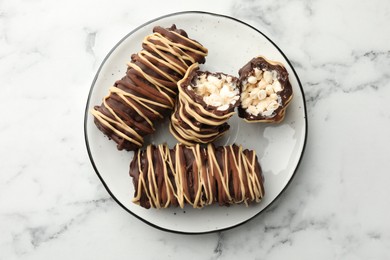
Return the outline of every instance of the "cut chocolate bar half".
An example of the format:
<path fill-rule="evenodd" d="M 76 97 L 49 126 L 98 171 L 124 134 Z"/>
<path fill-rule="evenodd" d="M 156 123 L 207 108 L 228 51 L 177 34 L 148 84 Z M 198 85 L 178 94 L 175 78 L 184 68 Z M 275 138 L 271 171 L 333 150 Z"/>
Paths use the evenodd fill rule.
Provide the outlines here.
<path fill-rule="evenodd" d="M 240 94 L 237 78 L 223 73 L 214 73 L 198 70 L 197 64 L 193 64 L 189 69 L 183 79 L 178 82 L 179 96 L 174 112 L 171 117 L 171 121 L 170 130 L 177 140 L 187 145 L 191 145 L 197 143 L 208 143 L 213 141 L 225 133 L 229 128 L 227 121 L 234 113 L 234 108 L 239 105 Z"/>
<path fill-rule="evenodd" d="M 289 80 L 287 71 L 281 63 L 269 60 L 260 56 L 255 58 L 254 58 L 239 70 L 239 78 L 241 94 L 239 110 L 239 116 L 248 122 L 279 122 L 283 120 L 285 115 L 285 110 L 289 104 L 293 96 L 292 87 Z"/>

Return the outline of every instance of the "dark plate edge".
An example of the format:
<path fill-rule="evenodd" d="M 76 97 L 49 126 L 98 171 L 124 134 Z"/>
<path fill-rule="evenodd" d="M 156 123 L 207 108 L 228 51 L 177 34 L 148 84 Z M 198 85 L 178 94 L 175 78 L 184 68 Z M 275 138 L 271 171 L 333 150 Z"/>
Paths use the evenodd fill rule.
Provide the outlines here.
<path fill-rule="evenodd" d="M 304 91 L 300 80 L 294 68 L 289 60 L 282 50 L 266 35 L 254 27 L 238 19 L 225 15 L 201 11 L 185 11 L 181 12 L 177 12 L 168 14 L 151 20 L 135 28 L 120 40 L 109 52 L 101 63 L 92 82 L 87 101 L 84 116 L 84 134 L 85 142 L 89 158 L 95 172 L 109 194 L 114 200 L 117 203 L 126 211 L 138 219 L 151 226 L 160 230 L 173 233 L 180 234 L 194 235 L 199 234 L 206 234 L 225 231 L 237 227 L 246 223 L 263 213 L 274 204 L 289 186 L 295 176 L 298 169 L 301 163 L 306 147 L 308 131 L 308 126 L 306 102 Z M 211 15 L 230 19 L 245 25 L 251 28 L 265 37 L 271 44 L 275 46 L 285 59 L 291 68 L 298 82 L 302 94 L 303 102 L 305 125 L 305 136 L 301 154 L 296 167 L 288 182 L 276 197 L 266 207 L 250 218 L 235 225 L 224 228 L 200 232 L 187 232 L 169 229 L 161 227 L 148 221 L 134 213 L 122 204 L 113 194 L 100 174 L 95 164 L 89 147 L 89 143 L 87 131 L 87 120 L 89 113 L 89 108 L 91 96 L 94 88 L 94 85 L 98 77 L 103 66 L 108 58 L 117 47 L 128 37 L 141 28 L 151 23 L 162 19 L 168 17 L 184 14 L 191 14 L 191 13 Z"/>

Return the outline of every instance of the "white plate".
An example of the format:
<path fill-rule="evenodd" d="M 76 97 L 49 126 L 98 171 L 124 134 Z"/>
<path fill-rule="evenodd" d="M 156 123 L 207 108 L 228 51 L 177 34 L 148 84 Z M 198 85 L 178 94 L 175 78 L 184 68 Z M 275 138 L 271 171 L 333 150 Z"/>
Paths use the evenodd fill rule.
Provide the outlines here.
<path fill-rule="evenodd" d="M 233 18 L 204 12 L 183 12 L 168 15 L 148 22 L 137 28 L 124 37 L 108 54 L 101 65 L 93 81 L 87 103 L 85 114 L 85 136 L 87 148 L 93 167 L 109 193 L 117 203 L 130 213 L 147 223 L 153 226 L 164 230 L 183 233 L 204 233 L 227 229 L 243 223 L 256 216 L 274 201 L 285 189 L 291 180 L 297 168 L 303 153 L 306 141 L 307 127 L 305 101 L 303 91 L 297 75 L 287 58 L 277 46 L 265 35 L 251 26 Z M 208 48 L 209 54 L 206 58 L 206 64 L 201 65 L 201 69 L 216 72 L 222 72 L 237 76 L 240 68 L 255 56 L 262 55 L 270 59 L 282 62 L 286 67 L 290 75 L 290 80 L 293 87 L 294 97 L 287 110 L 286 117 L 281 124 L 248 124 L 234 115 L 229 122 L 231 128 L 227 135 L 215 143 L 222 145 L 234 143 L 242 144 L 244 148 L 255 149 L 259 157 L 265 179 L 265 197 L 261 203 L 251 206 L 237 205 L 229 207 L 209 206 L 202 209 L 194 209 L 188 206 L 183 209 L 177 208 L 171 208 L 159 210 L 153 209 L 147 210 L 131 202 L 134 191 L 132 180 L 129 176 L 129 164 L 133 156 L 133 152 L 120 151 L 116 150 L 116 143 L 107 139 L 95 126 L 89 110 L 95 105 L 100 105 L 103 97 L 108 93 L 108 88 L 125 74 L 130 55 L 139 51 L 144 37 L 152 32 L 154 26 L 170 27 L 173 23 L 185 30 L 191 38 L 195 39 Z M 167 129 L 168 119 L 156 128 L 158 132 L 146 139 L 146 144 L 167 142 L 172 147 L 176 142 Z"/>

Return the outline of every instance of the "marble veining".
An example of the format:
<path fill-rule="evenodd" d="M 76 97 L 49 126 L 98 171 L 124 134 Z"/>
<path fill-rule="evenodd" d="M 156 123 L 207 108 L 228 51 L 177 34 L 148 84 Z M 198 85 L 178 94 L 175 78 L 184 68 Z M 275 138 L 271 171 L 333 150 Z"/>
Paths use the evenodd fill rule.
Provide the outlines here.
<path fill-rule="evenodd" d="M 27 1 L 2 0 L 0 6 L 0 136 L 0 259 L 182 259 L 390 259 L 390 189 L 389 161 L 390 145 L 390 32 L 388 25 L 390 18 L 390 2 L 385 0 L 361 1 L 294 0 L 290 1 L 273 0 L 163 1 L 134 2 L 130 1 L 52 1 L 43 0 Z M 201 10 L 228 15 L 247 22 L 269 36 L 285 53 L 297 71 L 303 86 L 307 102 L 309 132 L 305 155 L 293 181 L 276 202 L 262 214 L 245 224 L 230 230 L 210 234 L 191 236 L 164 232 L 147 225 L 119 207 L 106 191 L 90 164 L 84 144 L 83 123 L 85 104 L 92 80 L 100 64 L 110 49 L 127 33 L 146 21 L 165 14 L 184 10 Z"/>

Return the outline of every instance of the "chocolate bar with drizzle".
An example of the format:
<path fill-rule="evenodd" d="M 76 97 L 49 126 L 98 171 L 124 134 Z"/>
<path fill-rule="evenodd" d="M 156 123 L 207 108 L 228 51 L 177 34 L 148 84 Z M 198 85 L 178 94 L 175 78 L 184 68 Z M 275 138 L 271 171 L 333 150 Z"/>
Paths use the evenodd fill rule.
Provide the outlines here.
<path fill-rule="evenodd" d="M 108 95 L 104 97 L 101 105 L 95 107 L 91 110 L 96 126 L 107 136 L 116 142 L 118 149 L 135 150 L 143 146 L 144 136 L 155 132 L 155 123 L 171 113 L 174 106 L 177 93 L 177 82 L 182 79 L 189 67 L 195 63 L 204 63 L 208 50 L 198 42 L 189 38 L 186 32 L 173 25 L 169 28 L 154 27 L 153 33 L 145 37 L 142 44 L 143 50 L 131 56 L 126 74 L 123 78 L 115 82 L 114 86 L 110 87 Z"/>
<path fill-rule="evenodd" d="M 182 208 L 186 205 L 190 205 L 195 208 L 199 208 L 216 203 L 222 206 L 243 203 L 247 205 L 260 202 L 264 195 L 264 181 L 261 168 L 255 151 L 246 149 L 234 144 L 233 145 L 216 147 L 212 144 L 202 147 L 198 144 L 191 146 L 177 144 L 172 150 L 165 144 L 149 145 L 143 150 L 136 151 L 130 166 L 130 176 L 132 177 L 135 190 L 133 202 L 145 208 L 166 208 L 172 206 L 178 206 Z"/>

